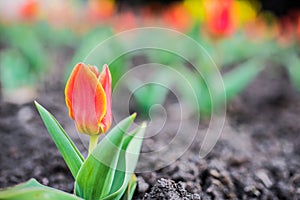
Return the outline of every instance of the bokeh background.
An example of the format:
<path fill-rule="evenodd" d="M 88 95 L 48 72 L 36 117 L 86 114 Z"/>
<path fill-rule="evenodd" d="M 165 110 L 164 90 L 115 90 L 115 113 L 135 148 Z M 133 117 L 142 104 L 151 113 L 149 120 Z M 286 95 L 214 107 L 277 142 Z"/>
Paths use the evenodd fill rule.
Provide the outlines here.
<path fill-rule="evenodd" d="M 274 1 L 264 0 L 260 1 L 232 0 L 209 0 L 159 1 L 91 0 L 87 1 L 73 0 L 62 1 L 56 0 L 51 2 L 40 0 L 18 0 L 14 1 L 4 0 L 0 2 L 0 70 L 1 98 L 5 100 L 22 103 L 32 101 L 37 95 L 37 91 L 49 80 L 64 83 L 73 66 L 84 59 L 91 50 L 100 42 L 122 31 L 136 28 L 153 26 L 173 29 L 181 32 L 192 38 L 203 46 L 211 56 L 224 75 L 227 99 L 231 99 L 248 85 L 264 66 L 266 62 L 275 66 L 281 65 L 285 66 L 295 87 L 300 88 L 299 61 L 298 51 L 300 35 L 300 25 L 299 2 L 278 0 Z M 142 60 L 133 54 L 110 64 L 115 84 L 125 71 Z M 144 51 L 143 57 L 151 61 L 151 57 L 156 56 L 156 62 L 173 66 L 186 64 L 166 52 L 155 55 Z M 157 102 L 161 102 L 166 98 L 154 99 L 147 103 L 138 99 L 145 99 L 140 91 L 134 96 L 141 111 L 146 113 L 151 105 Z M 201 71 L 210 71 L 196 54 L 190 58 L 196 60 Z M 205 102 L 200 106 L 200 111 L 209 112 L 212 102 Z M 201 77 L 195 74 L 195 87 L 201 86 Z M 122 44 L 117 43 L 111 47 L 112 52 L 122 48 Z M 207 96 L 204 83 L 201 98 Z M 153 92 L 152 96 L 158 96 Z"/>
<path fill-rule="evenodd" d="M 67 78 L 76 63 L 85 61 L 89 64 L 93 57 L 87 55 L 100 43 L 105 44 L 96 49 L 97 67 L 101 68 L 104 63 L 108 64 L 112 74 L 114 91 L 113 102 L 114 120 L 118 121 L 134 111 L 138 113 L 137 123 L 147 119 L 148 125 L 137 170 L 138 186 L 133 199 L 159 199 L 163 196 L 167 199 L 176 196 L 191 198 L 192 194 L 202 199 L 300 199 L 300 62 L 299 58 L 300 32 L 300 1 L 276 0 L 167 0 L 163 1 L 145 0 L 0 0 L 0 189 L 35 178 L 42 184 L 72 193 L 74 185 L 72 176 L 47 132 L 33 104 L 33 100 L 37 100 L 57 118 L 83 154 L 87 154 L 84 135 L 77 133 L 74 123 L 69 117 L 64 101 L 64 89 Z M 142 49 L 126 52 L 130 47 L 145 42 L 165 45 L 163 49 Z M 187 80 L 189 88 L 179 79 L 170 72 L 176 72 Z M 201 153 L 208 154 L 203 160 L 199 155 L 204 144 L 211 144 Z M 210 55 L 211 59 L 194 45 L 198 44 Z M 193 42 L 177 41 L 175 36 L 180 36 Z M 221 122 L 218 130 L 211 126 L 216 120 Z M 210 142 L 204 143 L 207 135 Z M 173 52 L 184 52 L 184 56 Z M 225 87 L 215 87 L 217 83 Z M 143 34 L 137 35 L 140 30 Z"/>

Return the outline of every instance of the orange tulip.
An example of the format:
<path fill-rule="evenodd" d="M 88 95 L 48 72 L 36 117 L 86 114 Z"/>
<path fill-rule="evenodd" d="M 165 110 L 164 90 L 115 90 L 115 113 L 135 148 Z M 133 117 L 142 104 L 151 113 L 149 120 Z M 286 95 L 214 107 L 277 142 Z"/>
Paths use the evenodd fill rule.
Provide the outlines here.
<path fill-rule="evenodd" d="M 111 75 L 108 66 L 104 65 L 101 73 L 99 73 L 97 67 L 83 64 L 84 63 L 79 63 L 74 68 L 66 85 L 65 92 L 66 103 L 69 110 L 69 114 L 71 118 L 75 121 L 78 131 L 90 135 L 97 135 L 105 132 L 109 129 L 112 122 L 111 99 Z"/>

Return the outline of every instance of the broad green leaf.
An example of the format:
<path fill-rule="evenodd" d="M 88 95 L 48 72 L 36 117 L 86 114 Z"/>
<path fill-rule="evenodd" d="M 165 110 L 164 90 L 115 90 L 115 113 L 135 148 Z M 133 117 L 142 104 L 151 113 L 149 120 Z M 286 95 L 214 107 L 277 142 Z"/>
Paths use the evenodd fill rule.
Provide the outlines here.
<path fill-rule="evenodd" d="M 20 25 L 14 25 L 12 26 L 8 29 L 6 29 L 2 36 L 4 37 L 7 42 L 16 49 L 20 50 L 25 57 L 28 62 L 28 63 L 31 68 L 32 72 L 36 75 L 45 70 L 47 66 L 47 59 L 46 54 L 42 45 L 42 43 L 32 28 L 27 27 L 24 25 L 18 24 Z"/>
<path fill-rule="evenodd" d="M 122 198 L 122 200 L 131 200 L 134 194 L 135 188 L 136 190 L 137 183 L 135 174 L 132 174 L 131 178 L 128 184 L 128 186 L 125 193 L 124 194 Z"/>
<path fill-rule="evenodd" d="M 184 84 L 178 84 L 178 86 L 180 90 L 180 92 L 191 107 L 192 108 L 206 115 L 208 115 L 211 113 L 212 101 L 209 91 L 208 84 L 207 80 L 208 81 L 209 81 L 207 71 L 204 73 L 201 72 L 206 69 L 200 70 L 201 74 L 192 72 L 192 71 L 186 69 L 181 67 L 178 68 L 176 68 L 184 77 L 187 82 Z M 204 74 L 206 75 L 205 79 L 203 78 Z"/>
<path fill-rule="evenodd" d="M 37 37 L 45 44 L 47 44 L 47 53 L 49 50 L 53 50 L 64 47 L 71 47 L 75 49 L 78 45 L 79 42 L 80 44 L 80 36 L 70 29 L 66 27 L 58 29 L 52 26 L 48 23 L 45 21 L 41 21 L 41 22 L 33 24 L 33 29 L 36 34 Z M 55 37 L 52 36 L 55 35 Z"/>
<path fill-rule="evenodd" d="M 6 50 L 1 52 L 0 57 L 0 79 L 2 83 L 2 87 L 7 90 L 16 89 L 20 87 L 29 85 L 34 83 L 34 79 L 31 71 L 30 72 L 30 67 L 26 59 L 22 54 L 21 52 L 15 49 L 8 49 Z"/>
<path fill-rule="evenodd" d="M 289 76 L 292 82 L 298 91 L 300 92 L 300 60 L 296 53 L 290 53 L 288 59 L 284 59 L 286 60 L 286 63 L 285 63 L 288 70 Z"/>
<path fill-rule="evenodd" d="M 141 147 L 146 126 L 147 125 L 143 124 L 141 126 L 137 128 L 128 135 L 126 137 L 124 140 L 122 147 L 122 152 L 121 150 L 120 155 L 111 190 L 109 195 L 102 199 L 107 200 L 116 199 L 120 199 L 128 187 L 132 187 L 129 189 L 134 191 L 135 188 L 133 188 L 134 185 L 130 186 L 128 185 L 130 182 L 138 160 Z"/>
<path fill-rule="evenodd" d="M 158 70 L 160 71 L 155 71 L 151 80 L 154 80 L 145 84 L 141 82 L 141 81 L 137 79 L 131 80 L 128 84 L 129 89 L 130 89 L 133 94 L 140 112 L 138 113 L 145 115 L 146 117 L 149 113 L 151 107 L 156 104 L 163 104 L 165 101 L 169 92 L 168 87 L 169 85 L 170 87 L 173 81 L 171 77 L 170 79 L 169 73 L 162 70 Z M 132 85 L 140 85 L 137 87 L 132 87 Z M 132 84 L 133 82 L 137 84 Z M 138 87 L 141 86 L 143 87 Z"/>
<path fill-rule="evenodd" d="M 115 172 L 119 158 L 120 152 L 121 152 L 124 139 L 127 130 L 130 126 L 135 118 L 136 114 L 134 114 L 129 117 L 123 120 L 112 129 L 101 141 L 92 152 L 85 161 L 80 169 L 76 178 L 75 189 L 76 194 L 81 197 L 85 199 L 99 199 L 104 197 L 108 195 L 111 189 Z"/>
<path fill-rule="evenodd" d="M 223 76 L 223 79 L 225 87 L 225 91 L 227 99 L 229 100 L 231 99 L 248 86 L 249 83 L 256 77 L 263 67 L 262 64 L 263 64 L 260 59 L 252 59 L 248 61 L 245 61 L 247 62 L 241 64 L 231 71 L 227 73 Z"/>
<path fill-rule="evenodd" d="M 76 178 L 78 172 L 84 160 L 83 156 L 81 154 L 72 141 L 61 126 L 57 121 L 46 109 L 36 102 L 35 103 L 35 104 L 45 125 L 48 130 L 49 133 L 63 157 L 71 172 L 74 178 Z"/>
<path fill-rule="evenodd" d="M 34 179 L 31 179 L 25 183 L 20 184 L 13 187 L 2 190 L 0 190 L 0 199 L 7 200 L 53 200 L 51 199 L 60 200 L 80 200 L 81 198 L 75 196 L 65 192 L 52 188 L 42 185 Z"/>
<path fill-rule="evenodd" d="M 244 32 L 237 32 L 233 37 L 223 40 L 220 41 L 215 49 L 216 50 L 218 51 L 218 55 L 220 59 L 221 60 L 219 64 L 222 65 L 219 67 L 224 67 L 241 62 L 241 61 L 260 56 L 264 55 L 264 56 L 268 57 L 272 54 L 279 50 L 277 43 L 272 40 L 265 39 L 264 41 L 254 41 L 250 40 Z"/>

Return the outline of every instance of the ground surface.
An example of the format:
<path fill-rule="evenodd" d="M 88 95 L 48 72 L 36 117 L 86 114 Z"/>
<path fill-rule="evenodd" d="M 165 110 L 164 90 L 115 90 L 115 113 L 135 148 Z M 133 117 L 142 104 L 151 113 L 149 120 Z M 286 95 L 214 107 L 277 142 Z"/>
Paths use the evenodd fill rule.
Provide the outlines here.
<path fill-rule="evenodd" d="M 152 172 L 138 173 L 138 186 L 134 198 L 139 199 L 270 199 L 300 199 L 300 98 L 290 83 L 284 72 L 280 69 L 272 73 L 265 71 L 239 96 L 229 104 L 225 126 L 221 138 L 210 154 L 204 159 L 199 159 L 199 144 L 195 141 L 185 154 L 168 166 Z M 73 188 L 73 179 L 65 164 L 51 139 L 48 135 L 32 103 L 17 105 L 1 102 L 0 107 L 0 188 L 14 185 L 25 181 L 33 177 L 43 184 L 71 192 Z M 41 90 L 39 102 L 52 112 L 66 129 L 68 133 L 76 132 L 72 121 L 68 118 L 63 97 L 63 88 L 60 83 L 56 85 L 49 85 Z M 143 151 L 148 151 L 150 147 L 157 145 L 171 135 L 161 134 L 144 141 Z M 76 135 L 71 135 L 82 152 L 86 150 Z M 140 170 L 144 165 L 153 164 L 159 158 L 151 157 L 148 162 L 139 163 Z"/>

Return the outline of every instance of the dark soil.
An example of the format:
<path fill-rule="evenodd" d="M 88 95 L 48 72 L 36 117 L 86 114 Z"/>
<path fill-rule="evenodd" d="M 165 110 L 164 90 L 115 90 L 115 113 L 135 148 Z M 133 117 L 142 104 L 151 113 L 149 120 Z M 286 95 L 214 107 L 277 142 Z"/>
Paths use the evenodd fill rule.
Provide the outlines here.
<path fill-rule="evenodd" d="M 267 69 L 240 95 L 233 100 L 228 106 L 227 118 L 222 136 L 212 151 L 202 160 L 199 156 L 199 143 L 194 142 L 185 154 L 168 166 L 151 172 L 137 173 L 138 185 L 134 199 L 245 199 L 300 199 L 300 97 L 293 87 L 282 69 L 271 70 Z M 69 192 L 73 191 L 73 179 L 64 162 L 46 130 L 32 103 L 17 105 L 0 102 L 0 187 L 2 188 L 26 181 L 31 177 L 35 178 L 44 185 L 48 185 Z M 38 101 L 54 114 L 62 125 L 66 128 L 68 133 L 76 133 L 73 122 L 68 118 L 67 110 L 64 104 L 62 83 L 54 86 L 49 85 L 41 92 Z M 155 136 L 152 140 L 146 139 L 143 145 L 143 151 L 148 151 L 150 147 L 170 137 L 167 133 Z M 87 152 L 76 134 L 71 136 L 81 151 Z M 149 158 L 149 163 L 140 162 L 138 168 L 151 164 L 160 158 Z M 205 128 L 205 122 L 202 123 L 201 128 Z"/>
<path fill-rule="evenodd" d="M 180 183 L 175 183 L 174 181 L 161 178 L 157 182 L 153 187 L 150 192 L 151 193 L 147 193 L 144 197 L 145 200 L 158 199 L 166 200 L 173 199 L 171 200 L 180 199 L 184 199 L 188 200 L 189 199 L 200 200 L 200 195 L 198 194 L 192 194 L 186 191 Z"/>

